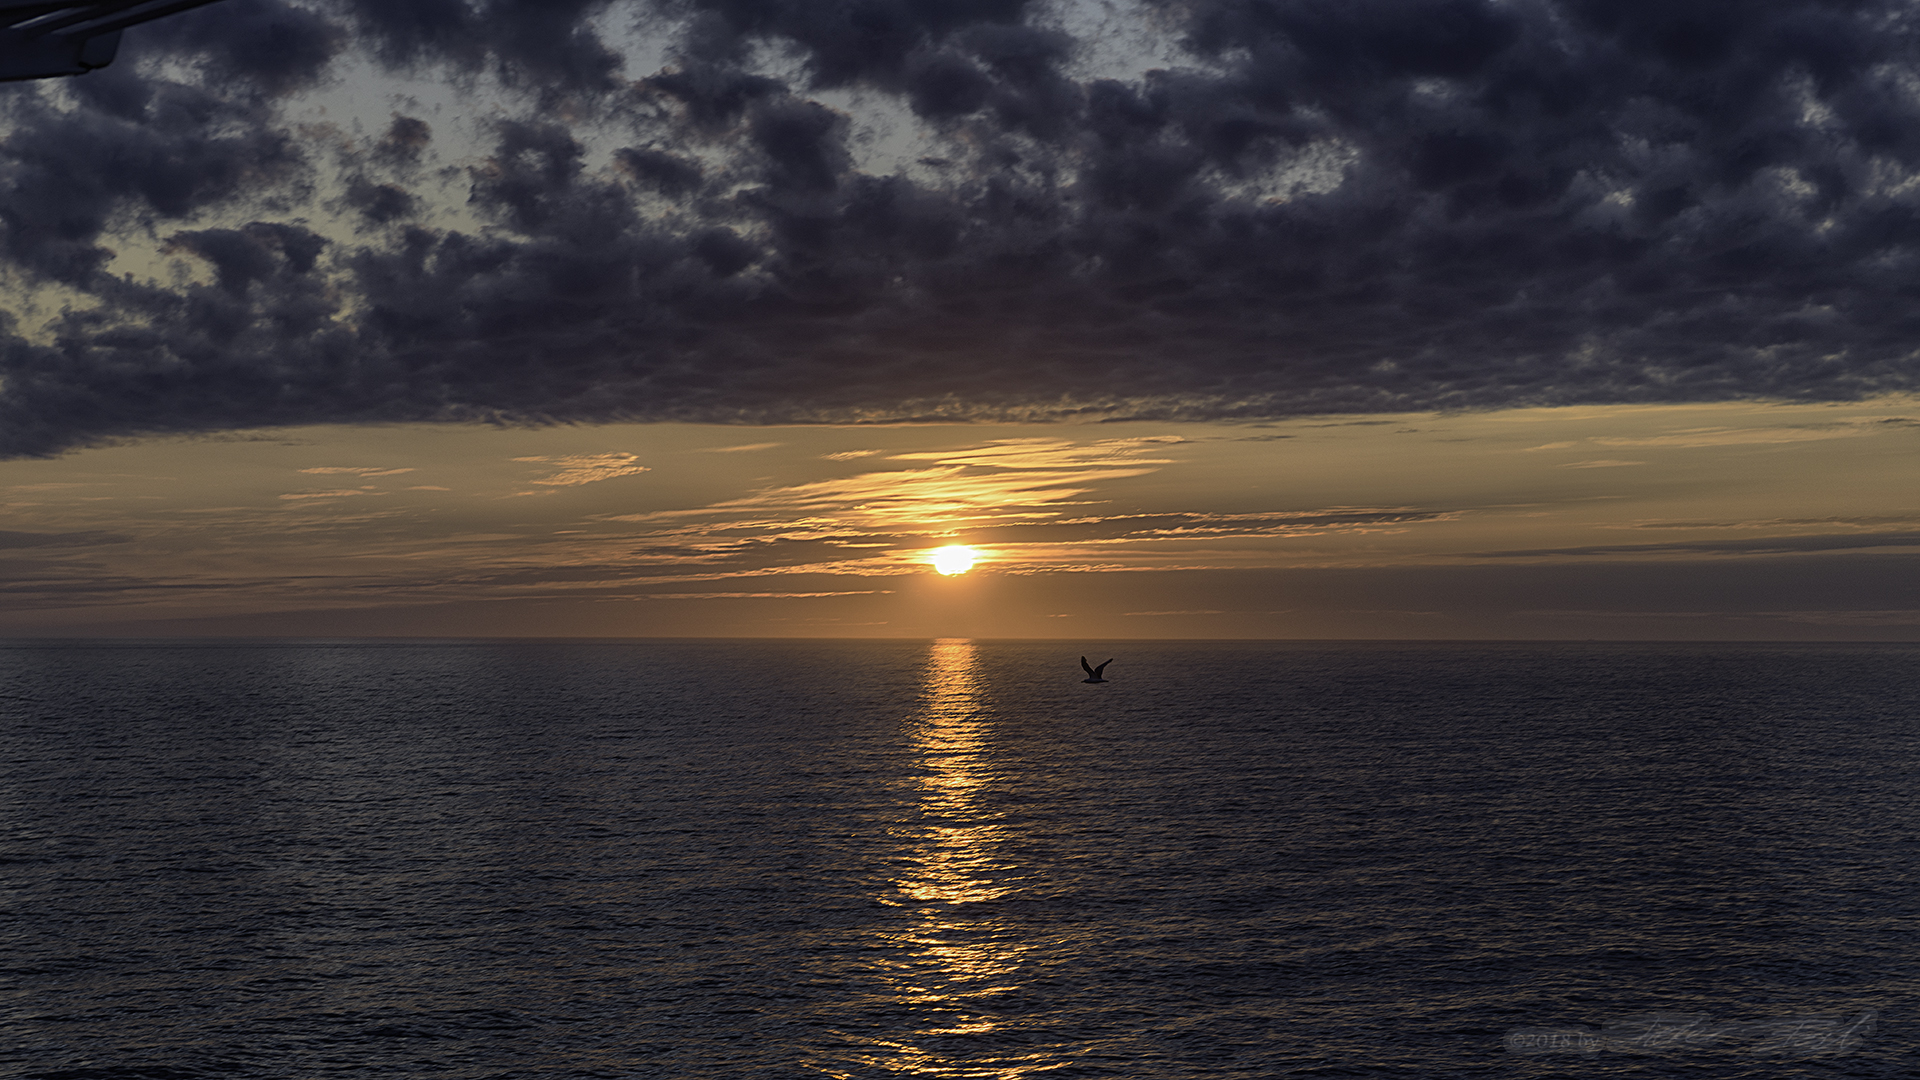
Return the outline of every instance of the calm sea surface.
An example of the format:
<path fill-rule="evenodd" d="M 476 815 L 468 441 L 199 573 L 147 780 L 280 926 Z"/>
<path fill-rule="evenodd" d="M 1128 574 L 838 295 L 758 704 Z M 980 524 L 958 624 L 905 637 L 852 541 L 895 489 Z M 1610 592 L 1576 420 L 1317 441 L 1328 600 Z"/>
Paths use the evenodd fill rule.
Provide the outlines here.
<path fill-rule="evenodd" d="M 1076 644 L 945 642 L 0 644 L 0 1076 L 47 1078 L 334 1077 L 1139 1077 L 1912 1077 L 1920 1074 L 1913 1016 L 1920 971 L 1920 647 L 1905 645 L 1461 645 L 1132 642 L 1098 646 L 1111 683 L 1081 684 Z"/>

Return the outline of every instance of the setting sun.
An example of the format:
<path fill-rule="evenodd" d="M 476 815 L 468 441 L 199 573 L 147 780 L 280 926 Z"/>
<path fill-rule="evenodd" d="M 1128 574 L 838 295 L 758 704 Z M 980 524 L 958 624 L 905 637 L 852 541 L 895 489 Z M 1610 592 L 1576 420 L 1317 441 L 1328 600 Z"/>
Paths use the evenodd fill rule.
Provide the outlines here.
<path fill-rule="evenodd" d="M 973 548 L 960 545 L 952 545 L 935 550 L 932 554 L 930 561 L 939 574 L 951 576 L 965 573 L 973 566 L 978 556 Z"/>

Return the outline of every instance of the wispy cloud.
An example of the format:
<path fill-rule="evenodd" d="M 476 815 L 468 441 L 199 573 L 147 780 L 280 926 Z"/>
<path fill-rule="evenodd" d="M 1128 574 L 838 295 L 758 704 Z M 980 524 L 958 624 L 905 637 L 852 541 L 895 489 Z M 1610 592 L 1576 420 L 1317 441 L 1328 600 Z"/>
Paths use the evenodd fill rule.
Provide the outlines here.
<path fill-rule="evenodd" d="M 412 467 L 394 468 L 360 467 L 313 467 L 297 470 L 302 474 L 318 474 L 322 475 L 349 474 L 367 478 L 403 474 L 417 471 Z"/>
<path fill-rule="evenodd" d="M 631 594 L 620 598 L 634 600 L 668 600 L 672 599 L 693 600 L 722 599 L 786 599 L 821 598 L 891 594 L 894 590 L 871 589 L 867 590 L 848 590 L 801 592 L 779 592 L 773 591 L 751 592 L 652 592 Z"/>
<path fill-rule="evenodd" d="M 1011 469 L 1057 469 L 1067 465 L 1080 466 L 1100 464 L 1171 464 L 1173 459 L 1137 457 L 1140 453 L 1159 447 L 1179 444 L 1187 441 L 1177 435 L 1104 440 L 1082 445 L 1063 440 L 1036 438 L 1000 440 L 966 450 L 918 452 L 891 455 L 890 461 L 934 461 L 947 465 L 972 465 Z"/>
<path fill-rule="evenodd" d="M 1737 428 L 1706 428 L 1672 432 L 1660 435 L 1639 437 L 1594 437 L 1589 441 L 1601 445 L 1615 447 L 1651 447 L 1694 448 L 1745 445 L 1763 445 L 1821 441 L 1857 437 L 1870 433 L 1871 429 L 1860 425 L 1849 424 L 1815 427 Z"/>
<path fill-rule="evenodd" d="M 1834 626 L 1899 626 L 1920 625 L 1920 609 L 1883 609 L 1879 610 L 1818 610 L 1767 612 L 1757 613 L 1761 617 L 1811 625 Z"/>
<path fill-rule="evenodd" d="M 1885 515 L 1881 516 L 1803 518 L 1776 518 L 1721 521 L 1678 520 L 1674 521 L 1644 521 L 1600 525 L 1600 528 L 1644 530 L 1751 530 L 1805 528 L 1852 528 L 1866 530 L 1882 530 L 1889 526 L 1920 525 L 1920 515 Z"/>
<path fill-rule="evenodd" d="M 1584 439 L 1555 441 L 1524 448 L 1527 453 L 1575 449 L 1584 446 L 1657 449 L 1696 449 L 1722 447 L 1779 445 L 1821 442 L 1875 435 L 1891 429 L 1912 426 L 1912 421 L 1905 417 L 1877 417 L 1840 422 L 1746 428 L 1725 426 L 1680 428 L 1650 435 L 1591 436 Z M 1598 459 L 1562 464 L 1563 468 L 1596 468 L 1646 464 L 1646 462 Z"/>
<path fill-rule="evenodd" d="M 1142 457 L 1140 452 L 1157 443 L 1146 440 L 1114 440 L 1082 445 L 1065 440 L 1033 439 L 1002 441 L 958 450 L 894 455 L 888 461 L 928 463 L 920 468 L 895 468 L 800 484 L 767 488 L 750 495 L 693 509 L 616 517 L 610 520 L 665 521 L 674 519 L 733 518 L 735 526 L 802 528 L 813 531 L 845 528 L 933 534 L 1011 520 L 1048 519 L 1085 500 L 1096 484 L 1146 474 L 1170 459 Z M 749 522 L 748 515 L 770 519 Z"/>
<path fill-rule="evenodd" d="M 35 548 L 58 548 L 85 547 L 126 542 L 127 537 L 105 532 L 86 531 L 80 532 L 35 532 L 0 530 L 0 550 Z"/>
<path fill-rule="evenodd" d="M 368 490 L 358 489 L 332 489 L 334 490 L 314 491 L 282 494 L 277 497 L 282 500 L 300 500 L 341 498 L 368 494 Z"/>
<path fill-rule="evenodd" d="M 1081 441 L 1053 438 L 1010 439 L 950 449 L 891 454 L 881 467 L 844 477 L 771 487 L 705 506 L 604 517 L 602 521 L 642 526 L 632 537 L 628 557 L 666 572 L 888 574 L 919 571 L 927 549 L 959 540 L 982 549 L 982 567 L 1016 574 L 1052 570 L 1116 570 L 1194 561 L 1178 554 L 1244 540 L 1251 543 L 1338 533 L 1386 533 L 1460 516 L 1459 511 L 1411 507 L 1338 507 L 1267 513 L 1220 514 L 1196 511 L 1100 513 L 1122 490 L 1118 485 L 1178 461 L 1163 453 L 1185 441 L 1175 436 Z"/>
<path fill-rule="evenodd" d="M 650 471 L 649 467 L 637 465 L 637 455 L 617 452 L 588 455 L 518 457 L 511 459 L 517 462 L 553 464 L 559 466 L 559 470 L 546 477 L 530 481 L 536 485 L 554 487 L 577 486 Z"/>
<path fill-rule="evenodd" d="M 784 444 L 777 442 L 760 442 L 730 446 L 701 448 L 699 452 L 712 453 L 740 453 L 757 451 L 776 448 Z"/>
<path fill-rule="evenodd" d="M 1697 620 L 1756 622 L 1781 622 L 1821 626 L 1878 627 L 1920 625 L 1920 609 L 1833 609 L 1744 611 L 1740 610 L 1692 610 L 1676 611 L 1633 609 L 1539 609 L 1515 612 L 1521 615 L 1565 619 L 1616 621 L 1649 619 L 1682 621 Z"/>
<path fill-rule="evenodd" d="M 1455 557 L 1500 559 L 1509 558 L 1721 555 L 1726 556 L 1796 554 L 1889 547 L 1900 548 L 1920 547 L 1920 532 L 1886 532 L 1787 536 L 1766 538 L 1684 541 L 1665 543 L 1622 545 L 1591 545 L 1551 548 L 1458 552 Z"/>

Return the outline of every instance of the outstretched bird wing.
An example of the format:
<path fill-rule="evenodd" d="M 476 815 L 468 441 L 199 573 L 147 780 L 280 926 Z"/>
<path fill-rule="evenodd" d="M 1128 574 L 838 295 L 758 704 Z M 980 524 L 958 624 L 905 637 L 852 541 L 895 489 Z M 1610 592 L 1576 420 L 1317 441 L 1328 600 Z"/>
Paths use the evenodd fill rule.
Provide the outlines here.
<path fill-rule="evenodd" d="M 1106 666 L 1112 662 L 1112 657 L 1091 670 L 1092 676 L 1096 678 L 1103 678 L 1102 674 Z"/>
<path fill-rule="evenodd" d="M 1098 677 L 1096 671 L 1089 663 L 1086 657 L 1082 655 L 1080 662 L 1082 667 L 1090 677 Z"/>
<path fill-rule="evenodd" d="M 211 3 L 217 0 L 0 0 L 0 81 L 32 79 L 82 74 L 107 65 L 115 57 L 122 29 Z"/>

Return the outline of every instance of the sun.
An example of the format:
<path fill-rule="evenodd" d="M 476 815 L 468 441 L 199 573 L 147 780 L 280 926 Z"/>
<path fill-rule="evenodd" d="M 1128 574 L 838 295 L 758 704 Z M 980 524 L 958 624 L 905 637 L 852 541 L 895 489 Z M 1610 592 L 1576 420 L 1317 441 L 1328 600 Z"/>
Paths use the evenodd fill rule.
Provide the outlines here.
<path fill-rule="evenodd" d="M 978 556 L 973 548 L 961 545 L 951 545 L 934 550 L 929 560 L 938 573 L 947 577 L 966 573 L 974 564 Z"/>

